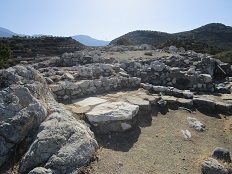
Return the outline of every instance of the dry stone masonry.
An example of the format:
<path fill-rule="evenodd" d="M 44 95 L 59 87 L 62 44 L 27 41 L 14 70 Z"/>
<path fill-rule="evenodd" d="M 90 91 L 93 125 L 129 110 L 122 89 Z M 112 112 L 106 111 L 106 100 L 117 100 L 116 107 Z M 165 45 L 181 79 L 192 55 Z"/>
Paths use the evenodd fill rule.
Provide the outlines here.
<path fill-rule="evenodd" d="M 0 71 L 0 166 L 5 165 L 13 154 L 16 148 L 20 150 L 19 155 L 24 155 L 20 163 L 19 173 L 47 173 L 60 174 L 65 173 L 69 174 L 77 172 L 80 167 L 88 163 L 98 149 L 98 144 L 91 129 L 97 133 L 122 132 L 131 129 L 136 122 L 138 115 L 143 116 L 152 112 L 152 107 L 165 108 L 184 108 L 189 111 L 193 108 L 204 108 L 225 112 L 232 112 L 232 101 L 228 100 L 219 100 L 211 96 L 209 98 L 204 95 L 222 96 L 231 92 L 232 80 L 232 67 L 209 55 L 197 53 L 173 46 L 162 50 L 155 50 L 149 45 L 144 44 L 139 46 L 111 46 L 90 48 L 72 53 L 65 53 L 61 56 L 32 62 L 24 62 L 20 65 Z M 129 90 L 143 88 L 144 92 L 122 98 L 118 101 L 109 101 L 99 97 L 89 97 L 93 95 L 123 90 Z M 202 172 L 207 173 L 214 172 L 229 173 L 216 159 L 209 158 L 202 165 Z M 199 131 L 204 131 L 205 127 L 201 122 L 194 118 L 188 117 L 189 125 Z M 75 119 L 74 114 L 85 114 L 85 120 L 88 124 Z M 135 52 L 134 57 L 127 58 L 114 56 L 119 53 L 125 56 L 131 52 Z M 68 108 L 73 112 L 68 111 L 57 102 L 74 104 Z M 136 56 L 136 53 L 143 51 L 144 57 Z M 154 57 L 154 53 L 162 53 L 162 56 Z M 26 148 L 20 149 L 19 145 L 26 144 Z"/>

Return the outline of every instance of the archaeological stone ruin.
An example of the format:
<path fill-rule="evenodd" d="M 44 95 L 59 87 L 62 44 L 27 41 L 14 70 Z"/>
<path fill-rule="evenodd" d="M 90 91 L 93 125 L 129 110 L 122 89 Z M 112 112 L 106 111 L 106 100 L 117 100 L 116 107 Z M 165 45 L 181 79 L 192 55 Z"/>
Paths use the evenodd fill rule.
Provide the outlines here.
<path fill-rule="evenodd" d="M 173 46 L 162 50 L 155 49 L 148 45 L 144 44 L 139 46 L 111 46 L 91 48 L 71 53 L 64 53 L 60 57 L 44 58 L 38 59 L 31 62 L 23 61 L 16 66 L 0 70 L 0 81 L 1 85 L 0 96 L 0 166 L 4 167 L 13 159 L 17 149 L 17 155 L 22 157 L 20 161 L 19 173 L 40 174 L 44 173 L 51 174 L 69 174 L 77 172 L 81 166 L 88 164 L 98 150 L 99 146 L 94 134 L 105 134 L 111 132 L 123 132 L 131 130 L 137 121 L 138 117 L 152 112 L 155 106 L 164 110 L 168 108 L 175 109 L 182 108 L 191 112 L 195 109 L 213 110 L 220 113 L 232 114 L 232 98 L 231 94 L 232 78 L 232 69 L 230 64 L 224 63 L 210 55 L 198 53 Z M 229 171 L 212 156 L 202 164 L 202 172 L 209 173 L 214 170 L 219 173 L 229 173 Z M 197 131 L 204 131 L 205 125 L 192 118 L 188 118 L 190 127 L 194 127 Z M 124 91 L 134 91 L 129 95 L 122 95 L 118 98 L 106 99 L 101 95 L 115 93 Z M 188 140 L 192 138 L 187 131 L 181 131 Z M 128 52 L 133 53 L 132 57 L 125 56 Z M 85 118 L 80 120 L 79 115 Z M 138 52 L 143 54 L 138 56 Z"/>

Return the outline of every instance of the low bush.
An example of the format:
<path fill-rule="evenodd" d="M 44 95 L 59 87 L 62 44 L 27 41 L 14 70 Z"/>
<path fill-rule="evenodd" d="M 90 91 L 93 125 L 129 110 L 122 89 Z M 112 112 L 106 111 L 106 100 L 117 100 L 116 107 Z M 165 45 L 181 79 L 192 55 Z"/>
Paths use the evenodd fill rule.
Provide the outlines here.
<path fill-rule="evenodd" d="M 230 51 L 226 51 L 219 53 L 215 55 L 216 57 L 217 58 L 221 60 L 223 62 L 232 64 L 232 50 Z"/>
<path fill-rule="evenodd" d="M 120 38 L 116 41 L 116 45 L 126 45 L 124 46 L 132 45 L 132 43 L 129 39 L 122 37 Z"/>

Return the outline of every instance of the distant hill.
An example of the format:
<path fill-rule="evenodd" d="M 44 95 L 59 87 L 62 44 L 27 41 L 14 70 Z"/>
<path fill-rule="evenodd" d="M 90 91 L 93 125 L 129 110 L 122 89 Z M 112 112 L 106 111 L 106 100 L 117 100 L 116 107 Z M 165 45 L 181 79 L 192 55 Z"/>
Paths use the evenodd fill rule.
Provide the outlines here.
<path fill-rule="evenodd" d="M 131 43 L 134 45 L 147 44 L 153 45 L 156 46 L 168 40 L 172 37 L 171 34 L 166 33 L 162 32 L 155 31 L 141 30 L 137 30 L 128 33 L 115 39 L 110 42 L 110 45 L 117 45 L 117 41 L 123 38 L 127 39 Z"/>
<path fill-rule="evenodd" d="M 232 27 L 230 26 L 225 26 L 224 24 L 216 23 L 211 23 L 198 28 L 194 29 L 190 31 L 183 32 L 172 34 L 176 37 L 181 37 L 179 38 L 187 37 L 191 37 L 195 40 L 193 41 L 205 43 L 211 46 L 216 46 L 223 49 L 232 49 Z"/>
<path fill-rule="evenodd" d="M 115 44 L 117 45 L 118 40 L 123 39 L 121 38 L 126 39 L 131 43 L 135 45 L 144 44 L 150 44 L 154 46 L 159 46 L 163 45 L 167 46 L 170 44 L 174 44 L 175 46 L 175 41 L 178 41 L 178 43 L 182 42 L 184 46 L 184 44 L 187 39 L 188 44 L 191 45 L 197 45 L 197 47 L 200 47 L 200 45 L 204 45 L 204 49 L 205 47 L 207 53 L 207 47 L 222 50 L 227 50 L 232 49 L 232 27 L 228 26 L 223 25 L 225 24 L 215 23 L 211 23 L 195 29 L 188 31 L 176 33 L 172 34 L 154 31 L 139 30 L 131 32 L 128 33 L 115 39 L 110 42 L 110 45 Z M 191 43 L 188 42 L 191 41 Z"/>
<path fill-rule="evenodd" d="M 15 36 L 7 38 L 5 37 L 0 38 L 0 42 L 9 46 L 13 53 L 13 57 L 17 57 L 19 56 L 24 58 L 25 57 L 34 57 L 38 55 L 43 56 L 47 56 L 60 55 L 64 53 L 65 52 L 72 52 L 84 49 L 85 47 L 84 45 L 78 42 L 70 37 L 44 37 L 46 36 L 40 37 L 24 37 Z"/>
<path fill-rule="evenodd" d="M 20 34 L 15 33 L 5 28 L 1 27 L 0 28 L 0 37 L 12 37 L 14 34 L 15 36 L 18 35 L 19 37 Z"/>
<path fill-rule="evenodd" d="M 72 36 L 72 38 L 87 46 L 105 46 L 109 44 L 110 42 L 111 41 L 98 40 L 86 35 L 74 35 L 76 36 Z"/>

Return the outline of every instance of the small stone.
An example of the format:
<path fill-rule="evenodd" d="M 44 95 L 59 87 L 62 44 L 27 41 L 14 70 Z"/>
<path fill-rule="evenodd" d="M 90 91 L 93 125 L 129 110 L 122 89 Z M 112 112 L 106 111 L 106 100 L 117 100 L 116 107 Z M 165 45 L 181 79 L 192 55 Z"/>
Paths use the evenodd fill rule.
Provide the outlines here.
<path fill-rule="evenodd" d="M 209 158 L 205 160 L 201 166 L 202 173 L 205 174 L 229 174 L 229 171 L 221 164 L 215 159 L 211 158 Z"/>
<path fill-rule="evenodd" d="M 118 164 L 121 168 L 123 165 L 123 163 L 122 162 L 118 162 Z"/>
<path fill-rule="evenodd" d="M 161 62 L 157 61 L 153 61 L 155 62 L 151 62 L 151 68 L 155 71 L 156 71 L 160 72 L 164 70 L 165 66 L 165 64 Z"/>
<path fill-rule="evenodd" d="M 37 167 L 35 168 L 28 173 L 29 174 L 52 174 L 52 171 L 49 169 L 48 169 L 41 167 Z"/>
<path fill-rule="evenodd" d="M 212 81 L 212 76 L 208 74 L 201 74 L 200 77 L 202 78 L 205 83 L 213 82 Z"/>
<path fill-rule="evenodd" d="M 187 117 L 188 123 L 189 121 L 190 127 L 196 128 L 195 129 L 195 130 L 200 131 L 204 131 L 205 127 L 202 123 L 195 118 L 191 117 Z"/>
<path fill-rule="evenodd" d="M 173 78 L 172 82 L 175 86 L 176 82 L 176 78 Z"/>
<path fill-rule="evenodd" d="M 212 154 L 212 156 L 222 160 L 225 160 L 227 162 L 231 162 L 230 152 L 226 149 L 218 147 L 216 148 L 215 148 Z"/>
<path fill-rule="evenodd" d="M 125 131 L 131 129 L 133 127 L 129 124 L 125 123 L 121 123 L 121 127 L 123 131 Z"/>

